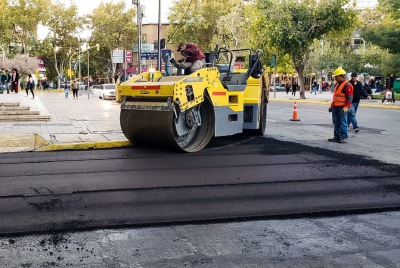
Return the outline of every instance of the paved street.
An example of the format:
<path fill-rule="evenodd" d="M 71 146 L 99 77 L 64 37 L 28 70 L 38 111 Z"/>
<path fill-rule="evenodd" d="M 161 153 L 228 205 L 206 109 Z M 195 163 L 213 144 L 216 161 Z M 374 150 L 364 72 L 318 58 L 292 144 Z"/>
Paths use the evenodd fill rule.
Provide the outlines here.
<path fill-rule="evenodd" d="M 327 111 L 328 104 L 298 103 L 300 122 L 290 122 L 293 110 L 293 102 L 271 101 L 268 107 L 268 123 L 266 136 L 255 138 L 241 135 L 215 139 L 204 151 L 194 154 L 180 154 L 149 148 L 131 147 L 122 149 L 52 152 L 7 153 L 1 155 L 0 196 L 0 215 L 5 215 L 0 222 L 0 262 L 6 267 L 202 267 L 257 267 L 280 266 L 329 267 L 344 266 L 367 267 L 396 267 L 399 262 L 399 211 L 400 206 L 398 146 L 386 146 L 396 139 L 400 110 L 360 107 L 358 117 L 361 130 L 358 134 L 351 132 L 348 145 L 326 142 L 332 135 L 331 115 Z M 94 129 L 96 120 L 118 120 L 118 106 L 97 99 L 83 100 L 66 100 L 63 108 L 58 93 L 43 93 L 41 100 L 50 113 L 73 105 L 74 109 L 64 117 L 52 119 L 54 123 L 71 123 L 80 126 L 74 118 L 86 118 L 86 127 Z M 82 102 L 101 111 L 97 114 L 92 107 L 80 112 Z M 106 107 L 110 104 L 108 117 L 104 115 Z M 119 131 L 114 121 L 110 128 Z M 69 128 L 64 131 L 77 131 Z"/>

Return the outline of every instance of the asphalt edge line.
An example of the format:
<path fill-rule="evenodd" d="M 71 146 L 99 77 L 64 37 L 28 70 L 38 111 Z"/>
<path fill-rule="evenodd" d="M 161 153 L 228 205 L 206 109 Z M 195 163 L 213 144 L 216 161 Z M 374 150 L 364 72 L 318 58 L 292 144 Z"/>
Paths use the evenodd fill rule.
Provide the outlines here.
<path fill-rule="evenodd" d="M 325 104 L 329 104 L 332 102 L 330 101 L 323 101 L 305 100 L 286 99 L 278 99 L 270 98 L 270 101 L 276 101 L 291 102 L 306 103 Z M 359 106 L 361 107 L 374 108 L 393 109 L 400 109 L 400 106 L 388 106 L 380 105 L 368 104 L 364 104 L 360 103 Z"/>

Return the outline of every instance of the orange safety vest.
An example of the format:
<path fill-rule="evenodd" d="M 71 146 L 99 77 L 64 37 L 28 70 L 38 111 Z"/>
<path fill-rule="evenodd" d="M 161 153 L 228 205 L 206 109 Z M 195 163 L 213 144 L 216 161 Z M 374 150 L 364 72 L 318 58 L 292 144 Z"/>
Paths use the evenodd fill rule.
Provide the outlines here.
<path fill-rule="evenodd" d="M 346 101 L 347 99 L 345 94 L 341 92 L 343 91 L 342 90 L 348 83 L 349 82 L 345 81 L 339 86 L 339 83 L 336 84 L 334 91 L 333 102 L 333 106 L 337 107 L 344 106 L 345 106 Z"/>

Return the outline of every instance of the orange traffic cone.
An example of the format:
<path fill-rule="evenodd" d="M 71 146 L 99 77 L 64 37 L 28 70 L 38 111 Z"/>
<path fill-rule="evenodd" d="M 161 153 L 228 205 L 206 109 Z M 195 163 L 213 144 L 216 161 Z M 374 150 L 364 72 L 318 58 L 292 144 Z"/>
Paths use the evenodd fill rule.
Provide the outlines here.
<path fill-rule="evenodd" d="M 289 120 L 292 121 L 300 121 L 300 119 L 298 119 L 297 108 L 297 102 L 295 102 L 294 105 L 293 118 Z"/>

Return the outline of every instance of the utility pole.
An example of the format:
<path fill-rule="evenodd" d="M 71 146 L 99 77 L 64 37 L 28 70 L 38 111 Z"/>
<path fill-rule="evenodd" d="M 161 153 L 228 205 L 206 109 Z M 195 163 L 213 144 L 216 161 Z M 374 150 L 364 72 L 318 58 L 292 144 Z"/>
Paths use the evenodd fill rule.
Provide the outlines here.
<path fill-rule="evenodd" d="M 137 17 L 138 35 L 138 73 L 141 73 L 142 66 L 141 62 L 141 58 L 142 34 L 142 25 L 143 9 L 140 5 L 140 0 L 132 0 L 132 4 L 136 5 L 137 9 Z"/>
<path fill-rule="evenodd" d="M 158 67 L 158 71 L 162 72 L 161 71 L 161 61 L 162 63 L 161 54 L 161 0 L 159 0 L 158 18 L 158 61 L 157 65 Z"/>
<path fill-rule="evenodd" d="M 87 83 L 88 99 L 89 99 L 90 83 L 90 70 L 89 65 L 90 67 L 89 60 L 89 54 L 90 44 L 88 40 L 87 47 L 87 56 L 88 72 L 88 83 L 87 81 L 88 85 Z"/>
<path fill-rule="evenodd" d="M 81 47 L 80 38 L 78 39 L 79 45 L 79 76 L 78 81 L 81 82 Z M 78 87 L 79 89 L 79 86 Z"/>

